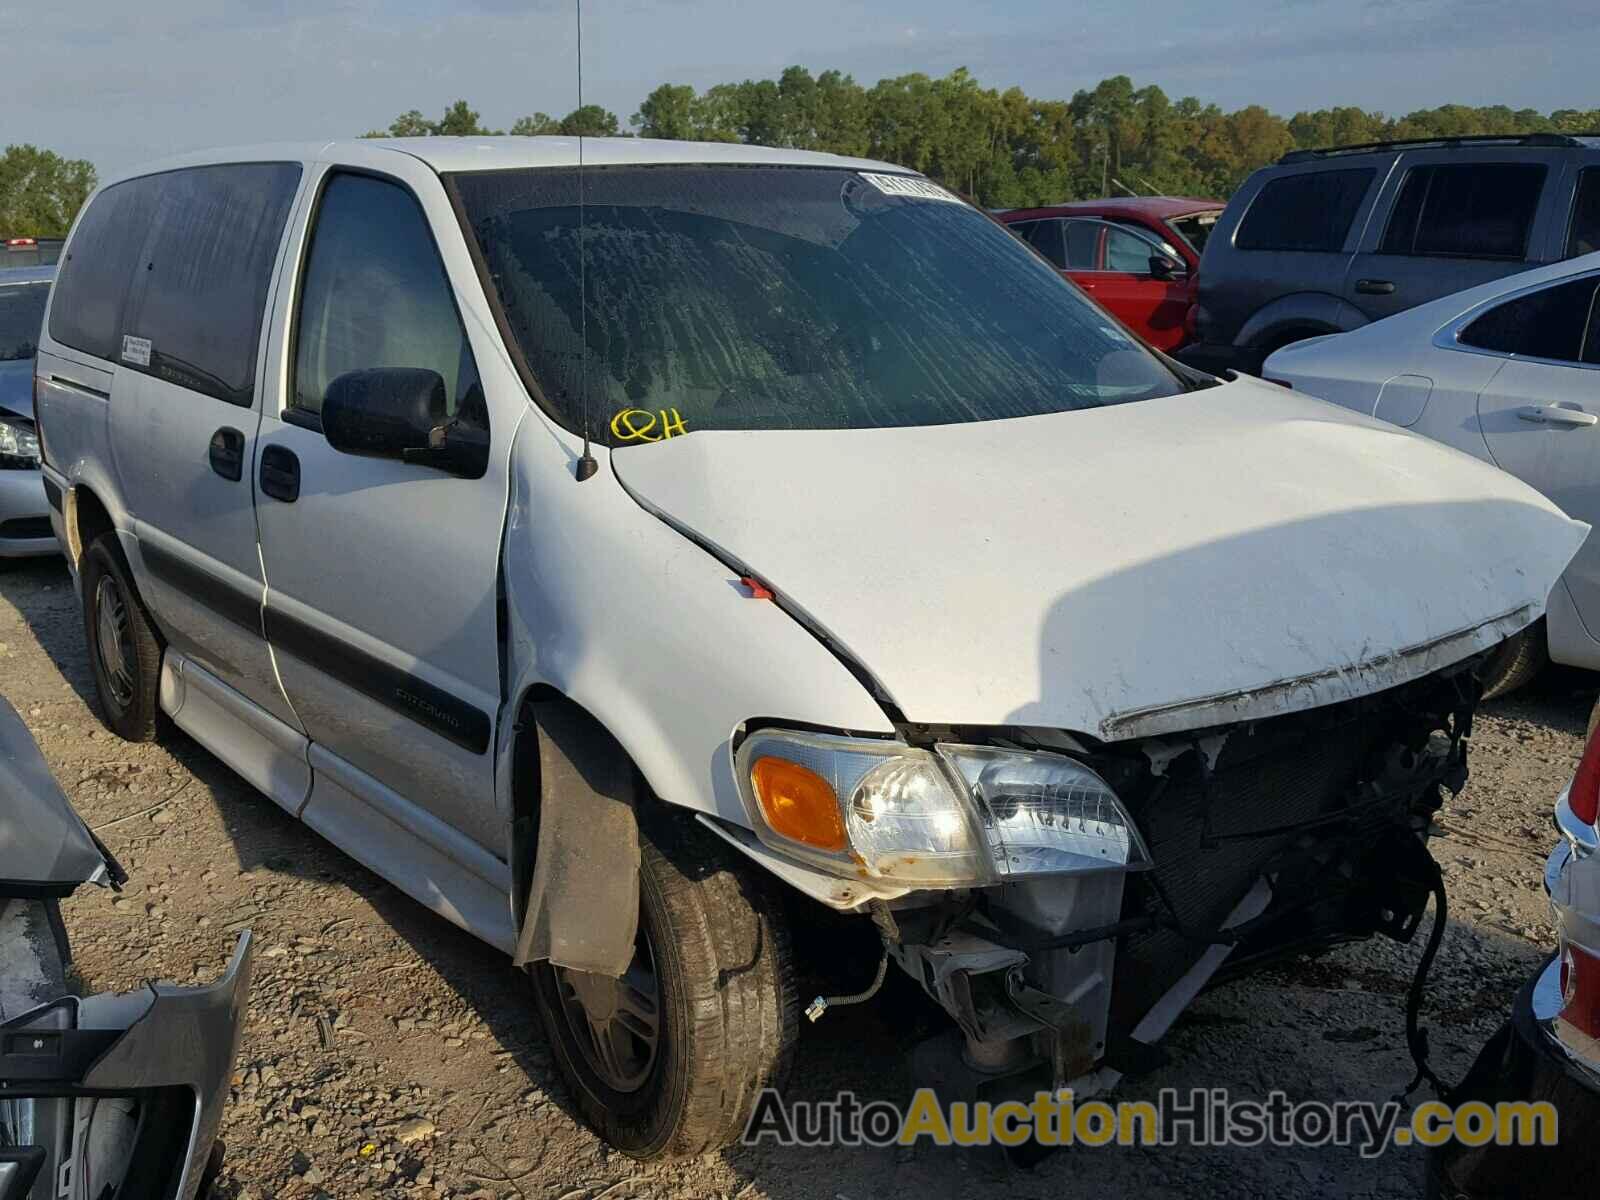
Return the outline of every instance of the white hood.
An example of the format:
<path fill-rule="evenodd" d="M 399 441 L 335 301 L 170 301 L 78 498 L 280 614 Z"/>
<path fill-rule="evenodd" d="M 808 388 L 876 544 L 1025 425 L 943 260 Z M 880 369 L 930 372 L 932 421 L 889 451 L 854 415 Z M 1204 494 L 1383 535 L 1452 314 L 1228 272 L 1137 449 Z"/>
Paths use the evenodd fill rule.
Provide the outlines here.
<path fill-rule="evenodd" d="M 1242 380 L 1206 391 L 1108 408 L 994 422 L 887 430 L 703 432 L 612 452 L 614 471 L 639 500 L 749 567 L 866 666 L 912 722 L 1046 726 L 1115 740 L 1265 716 L 1362 695 L 1420 676 L 1497 642 L 1534 619 L 1588 529 L 1511 476 L 1401 430 L 1271 385 Z"/>

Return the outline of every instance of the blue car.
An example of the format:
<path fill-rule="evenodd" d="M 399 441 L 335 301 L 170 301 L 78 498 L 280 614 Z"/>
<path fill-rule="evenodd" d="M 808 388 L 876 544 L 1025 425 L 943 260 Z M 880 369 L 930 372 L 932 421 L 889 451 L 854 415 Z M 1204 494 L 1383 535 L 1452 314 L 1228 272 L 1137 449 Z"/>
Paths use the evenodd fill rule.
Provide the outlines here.
<path fill-rule="evenodd" d="M 44 310 L 56 268 L 52 265 L 0 269 L 0 561 L 60 553 L 50 522 L 33 407 L 33 366 Z"/>

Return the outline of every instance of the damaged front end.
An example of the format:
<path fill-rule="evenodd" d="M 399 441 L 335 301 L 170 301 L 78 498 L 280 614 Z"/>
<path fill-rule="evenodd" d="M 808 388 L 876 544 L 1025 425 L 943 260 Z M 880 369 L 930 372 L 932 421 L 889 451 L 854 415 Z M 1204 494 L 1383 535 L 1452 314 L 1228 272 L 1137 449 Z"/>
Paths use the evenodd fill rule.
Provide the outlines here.
<path fill-rule="evenodd" d="M 913 893 L 876 904 L 890 954 L 951 1016 L 959 1030 L 919 1047 L 915 1074 L 950 1098 L 998 1098 L 1069 1086 L 1084 1096 L 1161 1065 L 1157 1042 L 1204 986 L 1279 956 L 1379 934 L 1406 942 L 1425 913 L 1434 868 L 1425 844 L 1432 815 L 1466 780 L 1467 739 L 1480 690 L 1471 658 L 1418 680 L 1344 703 L 1182 734 L 1110 744 L 1041 729 L 927 731 L 942 743 L 984 741 L 998 755 L 1062 755 L 1088 768 L 1114 798 L 1116 814 L 1076 809 L 1064 814 L 1079 832 L 1110 838 L 1112 861 L 1055 862 L 1056 870 L 1001 876 L 989 886 Z M 1024 789 L 1011 795 L 978 794 L 979 809 L 1040 803 Z"/>

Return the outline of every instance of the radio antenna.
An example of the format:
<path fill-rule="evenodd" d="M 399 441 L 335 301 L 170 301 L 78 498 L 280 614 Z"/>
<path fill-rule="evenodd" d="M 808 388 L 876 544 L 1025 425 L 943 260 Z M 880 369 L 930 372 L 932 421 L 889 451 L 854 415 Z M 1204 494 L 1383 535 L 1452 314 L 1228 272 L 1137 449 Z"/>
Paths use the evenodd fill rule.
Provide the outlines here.
<path fill-rule="evenodd" d="M 591 420 L 587 370 L 588 349 L 587 328 L 586 243 L 584 177 L 583 89 L 582 0 L 575 0 L 577 51 L 578 187 L 580 303 L 580 336 L 581 340 L 580 383 L 583 430 L 583 452 L 576 465 L 575 476 L 580 483 L 596 474 L 598 465 L 591 451 Z"/>

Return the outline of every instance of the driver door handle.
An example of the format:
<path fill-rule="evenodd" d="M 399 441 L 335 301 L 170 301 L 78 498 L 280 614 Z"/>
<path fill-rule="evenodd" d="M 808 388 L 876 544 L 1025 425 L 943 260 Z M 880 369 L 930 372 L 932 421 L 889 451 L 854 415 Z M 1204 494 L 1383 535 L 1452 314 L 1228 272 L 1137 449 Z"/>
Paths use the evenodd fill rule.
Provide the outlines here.
<path fill-rule="evenodd" d="M 1588 427 L 1600 423 L 1600 416 L 1586 412 L 1581 409 L 1558 406 L 1525 406 L 1517 410 L 1517 414 L 1520 419 L 1534 423 L 1575 427 Z"/>
<path fill-rule="evenodd" d="M 263 494 L 286 503 L 297 501 L 300 489 L 300 465 L 297 455 L 286 447 L 274 444 L 262 447 L 260 455 L 260 488 Z"/>

